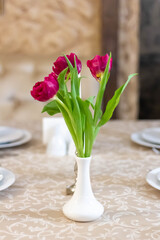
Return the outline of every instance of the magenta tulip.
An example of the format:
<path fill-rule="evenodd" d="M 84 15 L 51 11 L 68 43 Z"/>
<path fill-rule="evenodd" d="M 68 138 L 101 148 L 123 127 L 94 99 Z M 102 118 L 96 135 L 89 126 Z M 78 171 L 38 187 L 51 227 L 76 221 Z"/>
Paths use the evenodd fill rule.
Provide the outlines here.
<path fill-rule="evenodd" d="M 32 90 L 31 93 L 32 97 L 37 100 L 40 101 L 44 102 L 48 100 L 53 97 L 57 93 L 59 89 L 59 85 L 57 79 L 54 75 L 54 73 L 50 73 L 48 77 L 45 77 L 45 80 L 40 82 L 38 82 L 34 85 Z"/>
<path fill-rule="evenodd" d="M 50 81 L 54 83 L 54 84 L 58 81 L 57 78 L 58 78 L 56 74 L 53 72 L 51 72 L 48 76 L 44 78 L 44 81 Z"/>
<path fill-rule="evenodd" d="M 101 81 L 102 78 L 108 61 L 109 57 L 109 56 L 107 53 L 105 56 L 101 56 L 97 55 L 91 60 L 89 60 L 87 61 L 87 65 L 89 68 L 91 72 L 91 73 L 93 76 L 97 81 Z M 109 71 L 111 71 L 112 65 L 112 58 L 111 58 L 109 66 Z"/>
<path fill-rule="evenodd" d="M 59 56 L 61 57 L 58 57 L 56 61 L 53 63 L 53 67 L 52 68 L 54 73 L 58 75 L 66 68 L 68 67 L 68 64 L 64 56 Z M 70 55 L 66 55 L 69 60 L 71 63 L 73 67 L 75 67 L 74 64 L 74 57 L 76 60 L 76 64 L 78 72 L 79 73 L 81 72 L 82 66 L 81 62 L 76 55 L 77 54 L 71 53 Z M 69 69 L 68 72 L 66 73 L 69 73 Z"/>

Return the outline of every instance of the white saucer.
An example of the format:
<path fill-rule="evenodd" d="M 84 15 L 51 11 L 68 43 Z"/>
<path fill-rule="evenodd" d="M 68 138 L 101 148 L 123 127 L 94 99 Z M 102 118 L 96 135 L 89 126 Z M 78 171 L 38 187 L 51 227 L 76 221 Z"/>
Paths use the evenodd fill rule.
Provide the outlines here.
<path fill-rule="evenodd" d="M 157 189 L 160 190 L 160 181 L 159 181 L 157 176 L 160 172 L 160 168 L 155 168 L 157 169 L 154 169 L 148 173 L 146 177 L 146 182 L 147 180 L 148 184 Z"/>
<path fill-rule="evenodd" d="M 159 144 L 160 146 L 160 128 L 146 128 L 148 129 L 144 129 L 142 132 L 142 138 L 146 141 L 151 142 L 149 143 Z"/>
<path fill-rule="evenodd" d="M 8 143 L 2 144 L 0 144 L 0 149 L 12 147 L 18 146 L 23 144 L 26 143 L 31 140 L 32 136 L 31 133 L 26 130 L 21 130 L 23 133 L 23 137 L 16 141 Z"/>
<path fill-rule="evenodd" d="M 3 178 L 0 182 L 0 191 L 1 191 L 7 188 L 12 185 L 15 181 L 15 176 L 12 172 L 7 169 L 3 168 L 0 167 L 0 174 L 4 175 L 3 176 Z"/>
<path fill-rule="evenodd" d="M 138 132 L 131 134 L 131 140 L 136 143 L 143 146 L 148 147 L 160 149 L 160 145 L 152 143 L 150 143 L 146 141 L 142 138 L 142 131 L 140 132 Z"/>
<path fill-rule="evenodd" d="M 20 129 L 10 127 L 0 126 L 0 144 L 8 143 L 11 142 L 16 141 L 23 137 L 23 133 L 24 134 L 22 130 Z"/>

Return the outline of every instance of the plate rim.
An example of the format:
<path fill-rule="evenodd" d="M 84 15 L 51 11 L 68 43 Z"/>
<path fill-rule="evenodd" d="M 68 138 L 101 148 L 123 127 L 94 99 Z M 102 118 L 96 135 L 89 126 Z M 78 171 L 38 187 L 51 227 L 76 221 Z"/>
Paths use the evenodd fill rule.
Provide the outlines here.
<path fill-rule="evenodd" d="M 159 138 L 159 142 L 155 142 L 157 141 L 147 139 L 144 135 L 145 133 L 146 132 L 150 130 L 159 129 L 160 132 L 160 128 L 158 127 L 154 127 L 152 128 L 147 128 L 142 131 L 142 135 L 141 135 L 144 140 L 148 142 L 153 144 L 160 145 L 160 140 Z M 152 136 L 151 138 L 153 139 Z"/>
<path fill-rule="evenodd" d="M 4 144 L 0 144 L 0 149 L 6 148 L 15 147 L 22 145 L 28 142 L 32 139 L 32 135 L 31 132 L 28 131 L 28 130 L 20 129 L 24 132 L 23 137 L 16 141 L 9 143 Z"/>
<path fill-rule="evenodd" d="M 11 139 L 7 140 L 1 140 L 0 138 L 0 144 L 12 143 L 12 142 L 20 140 L 22 137 L 23 139 L 24 132 L 23 134 L 23 129 L 18 128 L 14 127 L 6 126 L 0 126 L 0 132 L 1 130 L 1 129 L 5 128 L 11 131 L 15 131 L 16 133 L 16 131 L 21 132 L 20 136 L 16 137 L 13 138 L 13 136 Z"/>
<path fill-rule="evenodd" d="M 150 176 L 151 174 L 156 177 L 155 174 L 156 176 L 159 170 L 160 173 L 160 167 L 153 169 L 147 173 L 146 178 L 147 183 L 154 188 L 158 190 L 160 190 L 160 184 L 159 182 L 159 187 L 154 181 L 150 181 Z M 158 179 L 157 180 L 158 182 Z"/>
<path fill-rule="evenodd" d="M 135 132 L 130 135 L 132 136 L 130 136 L 132 141 L 137 144 L 142 146 L 147 147 L 154 148 L 154 147 L 158 149 L 160 149 L 160 144 L 154 144 L 146 141 L 140 137 L 140 135 L 142 131 L 138 131 L 140 132 Z M 138 140 L 134 138 L 136 137 L 134 136 L 138 137 Z"/>
<path fill-rule="evenodd" d="M 11 177 L 10 182 L 7 186 L 7 183 L 5 187 L 5 184 L 4 187 L 2 183 L 2 186 L 0 183 L 0 191 L 2 191 L 8 188 L 12 185 L 13 185 L 16 179 L 15 174 L 10 170 L 6 168 L 0 167 L 0 170 L 2 170 L 8 174 L 10 174 L 12 178 Z M 2 181 L 6 180 L 5 179 L 5 175 L 2 176 L 4 176 Z"/>

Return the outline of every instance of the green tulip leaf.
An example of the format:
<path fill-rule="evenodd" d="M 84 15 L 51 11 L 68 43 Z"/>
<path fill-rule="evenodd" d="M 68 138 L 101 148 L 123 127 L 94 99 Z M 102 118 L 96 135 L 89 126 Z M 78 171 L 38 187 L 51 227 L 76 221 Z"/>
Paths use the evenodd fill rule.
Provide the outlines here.
<path fill-rule="evenodd" d="M 95 105 L 94 107 L 94 102 L 95 96 L 91 96 L 85 101 L 89 103 L 89 105 L 91 105 L 94 111 Z"/>
<path fill-rule="evenodd" d="M 54 100 L 50 102 L 43 107 L 42 113 L 45 112 L 47 112 L 50 116 L 51 114 L 51 116 L 56 114 L 59 113 L 60 113 L 60 111 L 57 104 L 55 100 Z"/>
<path fill-rule="evenodd" d="M 132 78 L 138 74 L 136 73 L 134 74 L 129 75 L 128 79 L 125 84 L 123 84 L 120 88 L 115 91 L 114 95 L 110 100 L 107 105 L 104 113 L 100 121 L 99 122 L 97 127 L 100 127 L 110 120 L 111 116 L 112 118 L 113 113 L 119 102 L 120 98 L 121 95 L 128 84 L 130 82 L 131 78 Z"/>

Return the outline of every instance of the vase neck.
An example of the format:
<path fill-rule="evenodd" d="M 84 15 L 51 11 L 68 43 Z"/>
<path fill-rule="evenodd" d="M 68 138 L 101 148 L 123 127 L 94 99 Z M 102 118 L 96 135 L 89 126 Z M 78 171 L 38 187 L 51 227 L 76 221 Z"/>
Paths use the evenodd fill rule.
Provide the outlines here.
<path fill-rule="evenodd" d="M 82 194 L 83 192 L 83 196 L 84 195 L 92 194 L 92 192 L 90 180 L 90 167 L 91 157 L 83 158 L 76 157 L 76 159 L 78 170 L 78 174 L 76 186 L 75 195 L 77 191 Z"/>

